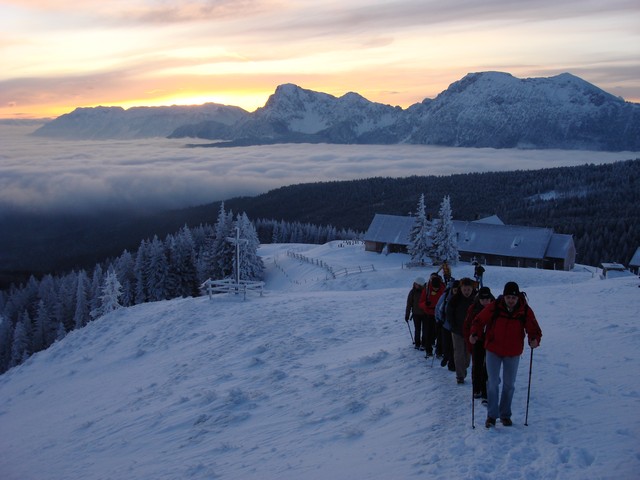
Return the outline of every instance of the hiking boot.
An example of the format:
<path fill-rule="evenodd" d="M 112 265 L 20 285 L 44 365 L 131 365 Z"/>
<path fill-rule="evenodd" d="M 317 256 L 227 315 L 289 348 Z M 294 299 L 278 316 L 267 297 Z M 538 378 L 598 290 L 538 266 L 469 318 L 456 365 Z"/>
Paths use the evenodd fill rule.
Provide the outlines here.
<path fill-rule="evenodd" d="M 443 359 L 440 364 L 442 366 L 440 367 L 445 367 L 447 365 L 448 361 L 447 359 Z"/>
<path fill-rule="evenodd" d="M 487 417 L 485 424 L 485 426 L 487 429 L 493 426 L 495 426 L 496 422 L 496 419 L 491 417 Z"/>
<path fill-rule="evenodd" d="M 454 372 L 456 371 L 455 365 L 454 364 L 450 362 L 448 365 L 448 370 Z"/>
<path fill-rule="evenodd" d="M 512 420 L 510 418 L 504 417 L 502 418 L 501 419 L 501 423 L 505 426 L 512 426 L 513 424 Z"/>
<path fill-rule="evenodd" d="M 482 397 L 482 393 L 480 392 L 474 392 L 473 396 L 476 400 L 477 399 Z"/>
<path fill-rule="evenodd" d="M 426 352 L 425 358 L 431 358 L 433 356 L 431 352 Z"/>
<path fill-rule="evenodd" d="M 414 345 L 414 349 L 418 350 L 419 348 L 420 350 L 420 346 L 418 345 Z"/>
<path fill-rule="evenodd" d="M 459 384 L 463 384 L 465 383 L 464 378 L 458 377 L 457 378 L 457 383 Z"/>

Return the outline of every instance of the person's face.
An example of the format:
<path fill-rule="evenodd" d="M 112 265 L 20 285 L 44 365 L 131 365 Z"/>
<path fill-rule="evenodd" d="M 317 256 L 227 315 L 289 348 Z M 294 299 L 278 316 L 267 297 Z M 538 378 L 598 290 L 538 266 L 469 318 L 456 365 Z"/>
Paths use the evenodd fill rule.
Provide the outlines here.
<path fill-rule="evenodd" d="M 480 298 L 479 301 L 481 305 L 485 306 L 492 302 L 490 298 Z"/>
<path fill-rule="evenodd" d="M 461 287 L 461 291 L 462 293 L 465 297 L 469 297 L 471 294 L 473 290 L 473 287 L 469 285 L 464 285 Z"/>
<path fill-rule="evenodd" d="M 504 299 L 506 305 L 509 309 L 513 309 L 516 305 L 518 301 L 518 297 L 514 295 L 506 295 L 505 294 Z"/>

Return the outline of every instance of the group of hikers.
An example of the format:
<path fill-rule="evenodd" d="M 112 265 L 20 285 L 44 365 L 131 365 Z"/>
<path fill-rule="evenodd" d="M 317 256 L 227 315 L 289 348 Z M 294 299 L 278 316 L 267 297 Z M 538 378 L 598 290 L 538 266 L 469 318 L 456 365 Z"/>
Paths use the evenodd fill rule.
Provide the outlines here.
<path fill-rule="evenodd" d="M 486 428 L 494 427 L 499 417 L 503 426 L 512 426 L 511 407 L 520 357 L 524 349 L 525 333 L 532 350 L 540 345 L 542 333 L 534 313 L 528 304 L 526 297 L 516 282 L 510 281 L 505 284 L 501 295 L 496 299 L 489 287 L 482 285 L 483 266 L 475 263 L 475 281 L 467 277 L 457 280 L 452 277 L 449 265 L 443 264 L 437 272 L 432 273 L 428 281 L 421 277 L 416 278 L 407 298 L 405 317 L 407 324 L 412 317 L 414 325 L 414 348 L 425 352 L 425 356 L 433 362 L 434 356 L 440 359 L 440 365 L 455 373 L 457 384 L 464 384 L 470 364 L 474 400 L 479 398 L 487 408 Z M 498 391 L 502 382 L 502 392 Z M 439 275 L 442 270 L 444 278 Z"/>

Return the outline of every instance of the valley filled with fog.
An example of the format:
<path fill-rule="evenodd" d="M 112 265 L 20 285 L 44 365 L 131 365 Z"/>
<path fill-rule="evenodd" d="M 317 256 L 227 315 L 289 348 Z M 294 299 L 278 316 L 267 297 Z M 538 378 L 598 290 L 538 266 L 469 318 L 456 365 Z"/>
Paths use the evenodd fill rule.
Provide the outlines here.
<path fill-rule="evenodd" d="M 295 144 L 226 148 L 190 148 L 186 144 L 211 144 L 202 140 L 161 138 L 130 140 L 71 141 L 29 136 L 38 126 L 0 125 L 0 214 L 25 212 L 50 213 L 88 213 L 99 210 L 155 210 L 172 209 L 204 204 L 239 196 L 254 196 L 282 186 L 309 182 L 347 180 L 375 177 L 404 177 L 414 175 L 445 175 L 474 172 L 523 170 L 580 165 L 587 163 L 601 164 L 640 157 L 640 152 L 606 152 L 565 150 L 528 150 L 442 147 L 419 145 L 365 145 Z"/>

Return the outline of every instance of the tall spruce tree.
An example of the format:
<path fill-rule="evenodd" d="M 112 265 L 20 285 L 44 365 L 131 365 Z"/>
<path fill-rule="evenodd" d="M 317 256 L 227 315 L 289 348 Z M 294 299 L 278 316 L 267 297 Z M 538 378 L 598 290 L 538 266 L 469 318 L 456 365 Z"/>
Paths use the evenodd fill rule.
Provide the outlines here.
<path fill-rule="evenodd" d="M 440 261 L 446 261 L 452 265 L 458 264 L 459 254 L 454 226 L 450 201 L 450 197 L 448 195 L 443 198 L 439 212 L 439 221 L 436 223 L 434 235 L 434 247 L 435 245 L 434 256 Z"/>
<path fill-rule="evenodd" d="M 407 249 L 412 261 L 415 262 L 427 262 L 431 256 L 432 238 L 432 222 L 427 219 L 425 203 L 424 198 L 424 194 L 421 194 L 419 200 L 416 211 L 415 222 L 409 234 L 409 243 Z"/>
<path fill-rule="evenodd" d="M 114 270 L 110 269 L 107 273 L 103 284 L 100 299 L 99 306 L 95 309 L 91 311 L 91 316 L 94 318 L 98 318 L 122 307 L 119 301 L 120 297 L 122 294 L 122 288 L 120 283 Z"/>
<path fill-rule="evenodd" d="M 257 253 L 260 244 L 258 238 L 257 233 L 253 225 L 245 213 L 237 216 L 236 224 L 239 230 L 240 239 L 244 240 L 241 244 L 239 252 L 240 260 L 240 273 L 239 278 L 242 280 L 259 280 L 262 278 L 264 267 L 262 260 Z M 237 267 L 234 261 L 234 275 Z"/>

